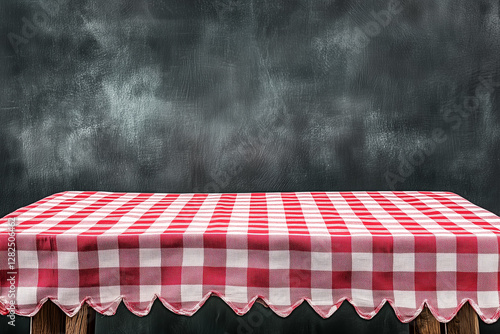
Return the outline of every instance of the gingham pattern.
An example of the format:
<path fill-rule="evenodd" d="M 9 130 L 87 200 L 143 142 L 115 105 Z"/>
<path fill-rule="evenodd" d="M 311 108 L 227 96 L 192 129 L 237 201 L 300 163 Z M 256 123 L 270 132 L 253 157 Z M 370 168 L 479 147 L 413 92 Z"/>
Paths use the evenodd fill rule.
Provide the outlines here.
<path fill-rule="evenodd" d="M 81 192 L 70 191 L 55 194 L 14 212 L 0 220 L 0 311 L 6 315 L 8 302 L 7 231 L 8 219 L 16 217 L 17 267 L 17 315 L 33 316 L 49 297 L 68 315 L 73 316 L 85 301 L 101 314 L 113 315 L 121 299 L 135 315 L 147 315 L 154 299 L 158 297 L 166 307 L 178 314 L 193 315 L 211 294 L 219 295 L 237 314 L 245 314 L 257 298 L 262 298 L 279 316 L 286 316 L 305 299 L 321 317 L 329 317 L 346 298 L 363 318 L 371 319 L 386 302 L 390 303 L 401 321 L 408 322 L 417 317 L 425 301 L 439 321 L 448 322 L 468 299 L 483 321 L 490 323 L 499 318 L 499 254 L 500 218 L 455 194 L 447 192 L 326 192 L 209 194 L 168 194 Z"/>

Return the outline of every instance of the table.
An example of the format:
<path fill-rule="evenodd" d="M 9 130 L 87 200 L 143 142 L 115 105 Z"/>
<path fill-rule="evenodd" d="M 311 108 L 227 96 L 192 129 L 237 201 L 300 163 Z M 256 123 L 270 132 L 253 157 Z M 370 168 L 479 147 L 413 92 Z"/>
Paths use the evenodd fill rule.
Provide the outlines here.
<path fill-rule="evenodd" d="M 422 317 L 430 311 L 436 320 L 443 323 L 450 322 L 467 301 L 485 323 L 495 322 L 500 316 L 499 287 L 499 254 L 500 218 L 453 193 L 447 192 L 312 192 L 196 194 L 120 193 L 88 191 L 69 191 L 55 194 L 22 208 L 0 219 L 0 313 L 8 314 L 10 281 L 16 286 L 15 314 L 34 317 L 48 298 L 70 317 L 75 316 L 85 303 L 101 314 L 112 315 L 122 300 L 129 310 L 138 316 L 147 315 L 155 298 L 159 298 L 165 307 L 178 314 L 193 315 L 211 294 L 220 297 L 239 315 L 245 314 L 256 301 L 262 301 L 278 315 L 285 317 L 304 300 L 322 317 L 329 317 L 347 299 L 362 318 L 371 319 L 387 301 L 401 322 L 412 322 L 422 312 Z M 9 243 L 15 239 L 15 265 L 10 267 Z"/>

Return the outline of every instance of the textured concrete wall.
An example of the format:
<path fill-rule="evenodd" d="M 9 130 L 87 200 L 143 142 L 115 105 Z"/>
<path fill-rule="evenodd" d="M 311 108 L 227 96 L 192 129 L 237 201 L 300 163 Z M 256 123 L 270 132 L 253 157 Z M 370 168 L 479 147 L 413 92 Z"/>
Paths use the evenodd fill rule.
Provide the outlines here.
<path fill-rule="evenodd" d="M 0 126 L 0 200 L 2 214 L 60 190 L 140 191 L 145 192 L 342 190 L 411 189 L 453 191 L 500 215 L 500 120 L 499 109 L 500 25 L 498 1 L 478 0 L 403 1 L 263 0 L 212 0 L 208 1 L 156 0 L 91 1 L 85 0 L 2 0 L 0 6 L 1 37 Z"/>

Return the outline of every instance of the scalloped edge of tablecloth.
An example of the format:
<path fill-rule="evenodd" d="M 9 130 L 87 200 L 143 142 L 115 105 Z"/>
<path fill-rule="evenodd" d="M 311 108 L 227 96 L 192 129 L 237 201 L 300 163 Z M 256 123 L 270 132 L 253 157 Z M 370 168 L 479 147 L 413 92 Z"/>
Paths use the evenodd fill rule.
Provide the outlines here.
<path fill-rule="evenodd" d="M 254 296 L 243 308 L 237 306 L 224 295 L 216 291 L 210 291 L 192 308 L 188 309 L 176 308 L 165 299 L 155 294 L 146 309 L 138 310 L 128 302 L 126 296 L 117 297 L 111 304 L 105 307 L 101 306 L 94 302 L 92 298 L 88 297 L 81 301 L 79 306 L 70 308 L 60 304 L 57 298 L 46 297 L 38 302 L 35 308 L 28 310 L 16 310 L 15 314 L 22 316 L 31 317 L 36 314 L 47 300 L 51 300 L 55 304 L 68 316 L 72 317 L 78 313 L 82 306 L 86 303 L 96 311 L 101 314 L 111 316 L 115 314 L 120 303 L 123 302 L 127 309 L 135 315 L 140 317 L 148 315 L 151 310 L 153 304 L 157 298 L 167 309 L 176 314 L 180 315 L 191 316 L 197 312 L 211 296 L 216 296 L 223 300 L 236 314 L 241 316 L 247 313 L 252 307 L 258 299 L 262 300 L 275 314 L 281 317 L 287 317 L 299 306 L 306 301 L 316 313 L 323 318 L 328 318 L 335 313 L 344 301 L 349 302 L 353 307 L 358 315 L 363 319 L 369 320 L 373 318 L 387 302 L 392 307 L 399 321 L 403 323 L 408 323 L 415 319 L 422 311 L 426 305 L 434 317 L 441 323 L 446 323 L 452 320 L 465 303 L 469 302 L 471 306 L 482 321 L 487 324 L 491 324 L 497 321 L 500 317 L 500 305 L 496 310 L 494 316 L 490 318 L 486 317 L 482 311 L 480 306 L 473 300 L 468 298 L 462 300 L 450 315 L 441 315 L 437 308 L 426 300 L 422 301 L 419 307 L 417 307 L 411 316 L 403 314 L 398 308 L 394 306 L 394 301 L 390 299 L 383 299 L 371 312 L 363 312 L 356 304 L 356 302 L 349 298 L 344 298 L 340 299 L 330 307 L 329 311 L 325 313 L 319 306 L 313 305 L 309 298 L 304 298 L 297 301 L 289 307 L 285 307 L 273 305 L 267 298 L 259 295 Z M 0 314 L 5 315 L 9 315 L 9 310 L 5 307 L 6 303 L 0 299 Z"/>

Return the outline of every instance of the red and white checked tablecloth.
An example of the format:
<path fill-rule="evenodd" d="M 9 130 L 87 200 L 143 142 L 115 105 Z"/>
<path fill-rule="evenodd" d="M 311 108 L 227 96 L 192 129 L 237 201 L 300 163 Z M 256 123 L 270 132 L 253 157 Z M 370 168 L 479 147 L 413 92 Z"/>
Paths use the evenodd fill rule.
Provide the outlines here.
<path fill-rule="evenodd" d="M 468 299 L 483 321 L 493 323 L 500 315 L 499 290 L 499 252 L 500 218 L 453 193 L 445 192 L 333 192 L 186 194 L 85 192 L 70 191 L 55 194 L 11 213 L 0 220 L 0 312 L 8 314 L 10 281 L 18 288 L 14 303 L 18 314 L 32 317 L 49 297 L 68 315 L 74 315 L 85 301 L 101 314 L 114 314 L 121 300 L 135 315 L 147 315 L 156 297 L 169 309 L 178 314 L 193 315 L 211 294 L 219 295 L 237 314 L 246 314 L 257 298 L 263 299 L 276 314 L 286 316 L 305 299 L 321 317 L 329 317 L 346 299 L 354 306 L 361 317 L 371 319 L 386 302 L 390 303 L 400 321 L 409 322 L 419 314 L 425 301 L 439 322 L 449 321 Z M 15 217 L 16 264 L 14 269 L 8 267 L 9 222 Z"/>

